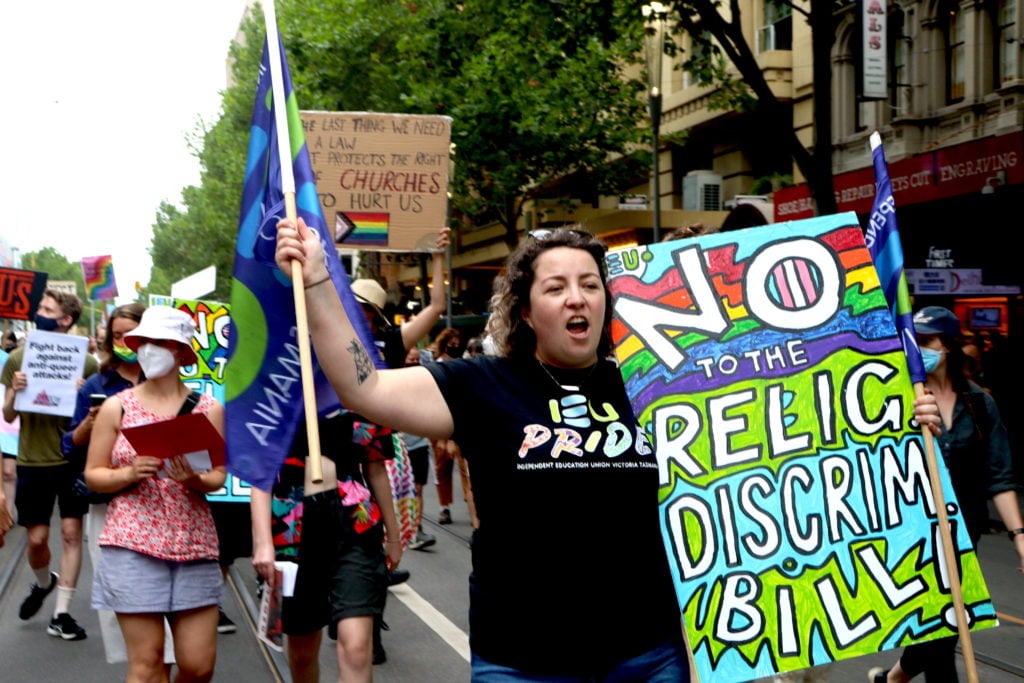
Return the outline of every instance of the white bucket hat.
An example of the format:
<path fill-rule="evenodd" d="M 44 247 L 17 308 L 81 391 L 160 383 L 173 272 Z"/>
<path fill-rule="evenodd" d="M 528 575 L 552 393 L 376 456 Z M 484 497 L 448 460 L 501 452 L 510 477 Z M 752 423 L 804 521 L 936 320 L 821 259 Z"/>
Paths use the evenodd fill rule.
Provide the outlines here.
<path fill-rule="evenodd" d="M 197 363 L 197 357 L 192 347 L 192 342 L 196 330 L 196 326 L 192 316 L 185 312 L 169 306 L 152 306 L 145 310 L 137 327 L 124 335 L 124 344 L 136 352 L 144 339 L 157 340 L 169 340 L 181 343 L 185 349 L 185 354 L 188 359 L 185 366 Z"/>

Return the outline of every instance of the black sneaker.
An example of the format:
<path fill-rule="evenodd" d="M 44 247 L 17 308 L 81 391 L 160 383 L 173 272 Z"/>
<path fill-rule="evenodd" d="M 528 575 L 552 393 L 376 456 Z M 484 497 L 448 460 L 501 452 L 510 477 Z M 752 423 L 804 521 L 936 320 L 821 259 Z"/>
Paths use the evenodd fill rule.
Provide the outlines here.
<path fill-rule="evenodd" d="M 444 525 L 452 524 L 452 519 L 451 514 L 449 509 L 446 508 L 441 510 L 440 515 L 439 513 L 438 523 Z"/>
<path fill-rule="evenodd" d="M 85 630 L 67 613 L 60 613 L 51 620 L 46 632 L 52 636 L 61 638 L 70 641 L 84 640 L 87 636 Z"/>
<path fill-rule="evenodd" d="M 37 583 L 33 582 L 29 594 L 22 603 L 19 610 L 19 618 L 22 620 L 27 620 L 36 614 L 40 609 L 45 598 L 53 591 L 57 584 L 58 580 L 58 574 L 54 572 L 50 573 L 51 580 L 50 584 L 47 588 L 40 587 Z"/>
<path fill-rule="evenodd" d="M 397 569 L 389 572 L 388 585 L 393 586 L 404 583 L 409 580 L 411 574 L 409 570 L 401 569 Z"/>
<path fill-rule="evenodd" d="M 218 608 L 219 617 L 218 618 L 217 632 L 221 634 L 228 634 L 235 633 L 237 629 L 235 624 L 225 613 L 222 608 Z"/>

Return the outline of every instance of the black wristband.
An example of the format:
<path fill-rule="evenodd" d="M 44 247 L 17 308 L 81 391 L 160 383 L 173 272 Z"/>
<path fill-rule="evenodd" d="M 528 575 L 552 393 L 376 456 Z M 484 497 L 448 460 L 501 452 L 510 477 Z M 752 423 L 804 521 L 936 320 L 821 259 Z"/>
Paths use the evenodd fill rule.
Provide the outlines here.
<path fill-rule="evenodd" d="M 1007 532 L 1008 536 L 1011 541 L 1014 541 L 1015 537 L 1019 535 L 1024 535 L 1024 528 L 1016 528 Z"/>

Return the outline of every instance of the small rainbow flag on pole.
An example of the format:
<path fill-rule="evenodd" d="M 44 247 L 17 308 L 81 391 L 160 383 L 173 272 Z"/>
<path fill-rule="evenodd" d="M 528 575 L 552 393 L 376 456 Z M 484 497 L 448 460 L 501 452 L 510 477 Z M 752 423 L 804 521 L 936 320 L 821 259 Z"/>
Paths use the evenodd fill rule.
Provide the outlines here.
<path fill-rule="evenodd" d="M 114 274 L 112 258 L 108 255 L 85 257 L 80 261 L 87 299 L 93 301 L 113 300 L 118 296 L 118 292 Z"/>

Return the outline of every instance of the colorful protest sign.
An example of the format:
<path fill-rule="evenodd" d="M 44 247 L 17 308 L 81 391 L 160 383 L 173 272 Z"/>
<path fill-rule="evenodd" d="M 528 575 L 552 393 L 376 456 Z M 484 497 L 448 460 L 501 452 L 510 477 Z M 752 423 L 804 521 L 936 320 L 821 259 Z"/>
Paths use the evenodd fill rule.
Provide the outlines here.
<path fill-rule="evenodd" d="M 10 268 L 0 268 L 0 318 L 16 320 L 32 320 L 46 287 L 47 279 L 47 273 Z"/>
<path fill-rule="evenodd" d="M 93 301 L 114 300 L 118 295 L 111 255 L 105 255 L 101 256 L 84 257 L 81 261 L 81 266 L 87 299 Z"/>
<path fill-rule="evenodd" d="M 184 300 L 171 297 L 151 295 L 148 304 L 170 306 L 189 313 L 196 322 L 197 330 L 193 340 L 193 349 L 198 357 L 195 365 L 182 367 L 180 371 L 182 381 L 193 390 L 213 397 L 224 404 L 225 399 L 225 376 L 232 323 L 229 306 L 223 303 L 201 300 Z M 250 497 L 250 485 L 229 473 L 223 488 L 206 496 L 212 501 L 248 502 Z"/>
<path fill-rule="evenodd" d="M 451 118 L 442 116 L 367 113 L 302 111 L 301 116 L 324 217 L 333 230 L 338 246 L 364 250 L 395 251 L 434 251 L 438 231 L 447 224 L 447 201 Z"/>
<path fill-rule="evenodd" d="M 855 214 L 850 213 L 609 252 L 610 285 L 614 298 L 613 340 L 628 394 L 641 425 L 657 451 L 662 530 L 699 679 L 719 683 L 748 680 L 957 634 L 921 435 L 911 426 L 913 393 L 901 345 Z M 964 601 L 974 629 L 996 626 L 996 616 L 944 467 L 942 485 L 958 550 Z"/>

